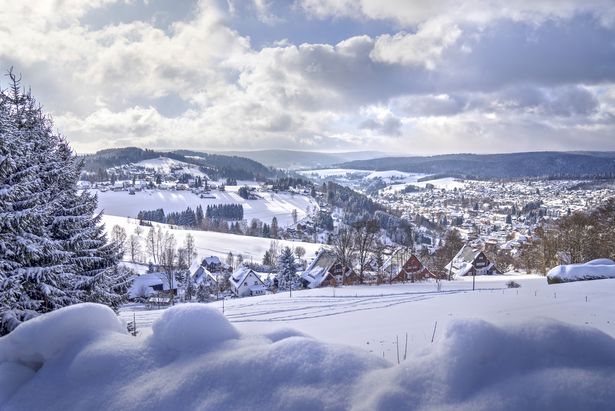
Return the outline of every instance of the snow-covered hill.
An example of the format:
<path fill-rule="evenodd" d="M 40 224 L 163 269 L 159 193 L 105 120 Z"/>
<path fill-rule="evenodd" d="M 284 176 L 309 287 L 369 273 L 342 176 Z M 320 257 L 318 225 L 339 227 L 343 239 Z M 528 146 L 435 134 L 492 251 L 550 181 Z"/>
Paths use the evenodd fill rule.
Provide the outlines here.
<path fill-rule="evenodd" d="M 136 218 L 139 211 L 144 210 L 164 209 L 165 213 L 182 211 L 189 207 L 194 210 L 199 204 L 205 209 L 207 205 L 224 204 L 242 204 L 244 209 L 244 219 L 250 222 L 253 217 L 269 224 L 274 216 L 278 219 L 279 226 L 286 226 L 293 223 L 292 213 L 296 208 L 298 219 L 306 217 L 306 210 L 309 206 L 313 210 L 317 206 L 314 200 L 306 196 L 283 193 L 263 193 L 261 198 L 257 200 L 246 200 L 237 194 L 238 186 L 229 186 L 225 192 L 215 191 L 211 194 L 216 198 L 203 198 L 189 191 L 144 190 L 131 195 L 124 191 L 115 192 L 111 191 L 101 192 L 97 191 L 99 211 L 103 211 L 108 215 Z"/>
<path fill-rule="evenodd" d="M 265 251 L 270 249 L 271 239 L 258 237 L 254 237 L 209 231 L 174 229 L 170 225 L 154 223 L 155 227 L 161 227 L 174 235 L 179 245 L 183 242 L 186 235 L 189 233 L 193 236 L 198 254 L 198 258 L 202 258 L 213 255 L 224 259 L 230 251 L 236 256 L 240 253 L 246 261 L 252 260 L 256 262 L 262 261 Z M 103 215 L 103 221 L 108 234 L 116 224 L 124 228 L 130 236 L 138 225 L 138 220 L 108 215 Z M 281 247 L 288 246 L 294 247 L 301 246 L 306 249 L 306 258 L 312 258 L 322 244 L 278 240 Z M 145 232 L 140 236 L 145 238 Z M 146 231 L 148 227 L 143 227 Z"/>

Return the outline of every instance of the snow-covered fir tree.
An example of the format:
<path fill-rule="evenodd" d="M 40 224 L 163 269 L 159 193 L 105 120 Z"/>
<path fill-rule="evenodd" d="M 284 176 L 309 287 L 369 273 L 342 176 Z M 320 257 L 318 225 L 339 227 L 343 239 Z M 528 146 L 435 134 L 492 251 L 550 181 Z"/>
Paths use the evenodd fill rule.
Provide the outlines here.
<path fill-rule="evenodd" d="M 295 257 L 293 252 L 290 247 L 284 247 L 281 253 L 278 262 L 278 273 L 277 277 L 278 289 L 282 290 L 286 290 L 291 287 L 294 289 L 298 287 L 298 280 L 296 273 Z"/>
<path fill-rule="evenodd" d="M 81 166 L 62 137 L 53 132 L 51 120 L 45 116 L 33 97 L 21 90 L 18 79 L 11 74 L 12 83 L 9 90 L 0 92 L 0 335 L 7 334 L 21 323 L 40 314 L 82 301 L 91 301 L 105 303 L 115 307 L 123 300 L 128 274 L 116 267 L 120 257 L 116 246 L 108 244 L 98 215 L 94 217 L 96 198 L 87 193 L 77 195 L 76 185 Z"/>
<path fill-rule="evenodd" d="M 211 293 L 210 292 L 210 287 L 209 287 L 204 283 L 206 282 L 201 282 L 198 286 L 196 292 L 196 298 L 198 302 L 205 302 L 209 301 Z"/>

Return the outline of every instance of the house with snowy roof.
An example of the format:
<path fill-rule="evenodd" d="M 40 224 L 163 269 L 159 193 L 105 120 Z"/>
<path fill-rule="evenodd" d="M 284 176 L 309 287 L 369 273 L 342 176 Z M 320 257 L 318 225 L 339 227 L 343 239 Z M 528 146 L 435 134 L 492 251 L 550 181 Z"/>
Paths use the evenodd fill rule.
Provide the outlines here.
<path fill-rule="evenodd" d="M 218 284 L 219 278 L 224 276 L 219 273 L 219 272 L 214 274 L 201 265 L 191 274 L 194 282 L 197 285 L 203 284 L 206 286 L 210 286 Z"/>
<path fill-rule="evenodd" d="M 502 274 L 488 258 L 483 251 L 478 251 L 466 244 L 462 248 L 453 259 L 450 263 L 445 266 L 445 272 L 452 277 L 461 277 L 471 275 L 487 275 Z"/>
<path fill-rule="evenodd" d="M 391 282 L 405 282 L 409 281 L 412 282 L 418 281 L 422 281 L 429 278 L 437 278 L 430 270 L 426 268 L 416 256 L 417 255 L 412 254 L 409 259 L 405 262 L 396 276 L 391 279 Z"/>
<path fill-rule="evenodd" d="M 323 286 L 331 286 L 355 284 L 359 282 L 358 276 L 352 268 L 338 262 L 335 254 L 327 250 L 321 250 L 304 271 L 301 275 L 301 280 L 304 286 L 308 288 L 315 288 Z"/>
<path fill-rule="evenodd" d="M 258 275 L 251 269 L 245 266 L 241 266 L 232 273 L 229 279 L 230 289 L 237 297 L 241 297 L 263 295 L 266 293 L 267 287 Z"/>
<path fill-rule="evenodd" d="M 226 270 L 229 268 L 228 265 L 222 262 L 219 257 L 215 256 L 210 256 L 203 259 L 200 266 L 202 267 L 211 273 L 214 273 Z"/>
<path fill-rule="evenodd" d="M 173 279 L 172 284 L 169 284 L 169 279 L 166 273 L 160 272 L 155 272 L 153 273 L 147 273 L 135 276 L 132 281 L 129 291 L 129 299 L 146 298 L 156 294 L 170 294 L 177 295 L 177 282 Z"/>

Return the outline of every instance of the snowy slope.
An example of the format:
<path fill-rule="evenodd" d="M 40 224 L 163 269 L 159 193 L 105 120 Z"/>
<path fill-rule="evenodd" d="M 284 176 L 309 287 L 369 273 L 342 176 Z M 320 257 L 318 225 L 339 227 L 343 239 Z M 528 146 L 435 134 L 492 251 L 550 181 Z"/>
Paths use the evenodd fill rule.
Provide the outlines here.
<path fill-rule="evenodd" d="M 182 169 L 183 172 L 190 174 L 194 176 L 207 177 L 206 174 L 199 170 L 198 166 L 188 163 L 166 157 L 159 157 L 159 158 L 144 160 L 133 164 L 134 165 L 153 170 L 163 173 L 168 174 L 173 170 L 178 169 Z"/>
<path fill-rule="evenodd" d="M 123 325 L 109 308 L 91 304 L 81 304 L 35 318 L 0 340 L 0 409 L 9 411 L 32 410 L 235 410 L 416 410 L 439 409 L 472 410 L 610 410 L 615 400 L 612 382 L 615 377 L 615 339 L 588 326 L 573 326 L 551 320 L 535 320 L 502 328 L 477 319 L 452 321 L 438 340 L 420 352 L 410 353 L 405 360 L 400 352 L 400 365 L 358 349 L 318 341 L 288 329 L 262 333 L 241 333 L 218 311 L 202 304 L 188 304 L 169 309 L 153 324 L 152 333 L 146 337 L 133 337 L 122 331 Z"/>
<path fill-rule="evenodd" d="M 110 215 L 136 218 L 139 211 L 163 208 L 166 213 L 174 211 L 182 211 L 189 207 L 195 209 L 199 204 L 205 209 L 207 205 L 224 204 L 242 204 L 244 208 L 244 219 L 250 221 L 253 217 L 269 224 L 275 215 L 280 226 L 292 224 L 292 211 L 296 208 L 298 219 L 306 217 L 305 211 L 308 206 L 312 209 L 318 206 L 311 197 L 282 193 L 278 194 L 272 193 L 264 193 L 262 199 L 254 200 L 246 200 L 241 197 L 230 187 L 228 191 L 221 192 L 217 191 L 212 192 L 216 199 L 206 198 L 202 199 L 197 195 L 189 191 L 146 190 L 130 195 L 126 192 L 121 191 L 117 192 L 111 191 L 102 192 L 94 191 L 98 196 L 98 209 Z"/>
<path fill-rule="evenodd" d="M 508 326 L 511 322 L 530 321 L 538 317 L 546 317 L 576 325 L 591 325 L 615 337 L 615 307 L 612 303 L 615 290 L 609 281 L 599 281 L 548 285 L 544 277 L 519 275 L 477 278 L 477 291 L 472 292 L 472 279 L 443 282 L 443 291 L 438 293 L 435 283 L 424 283 L 371 286 L 355 286 L 295 291 L 291 300 L 285 293 L 225 301 L 225 316 L 242 331 L 251 333 L 272 331 L 279 327 L 290 327 L 327 342 L 350 345 L 373 352 L 390 360 L 395 356 L 395 335 L 403 339 L 408 332 L 410 353 L 429 347 L 436 320 L 435 342 L 444 336 L 442 332 L 454 320 L 479 318 L 501 326 Z M 128 319 L 136 315 L 137 322 L 147 329 L 164 311 L 149 311 L 133 306 L 121 311 L 121 315 Z M 508 289 L 505 284 L 512 279 L 523 286 L 518 289 Z M 212 306 L 222 310 L 222 302 L 213 302 Z"/>
<path fill-rule="evenodd" d="M 214 255 L 224 259 L 230 251 L 236 256 L 241 253 L 245 261 L 249 261 L 251 259 L 257 262 L 261 262 L 265 251 L 269 249 L 271 243 L 271 239 L 230 234 L 207 231 L 172 229 L 170 225 L 154 223 L 154 225 L 170 232 L 174 235 L 179 245 L 184 241 L 185 236 L 189 233 L 194 237 L 196 247 L 198 254 L 198 258 L 203 258 Z M 103 215 L 103 221 L 108 234 L 112 231 L 113 226 L 118 225 L 124 228 L 130 236 L 138 225 L 138 220 L 108 215 Z M 313 243 L 297 242 L 278 240 L 281 247 L 288 246 L 292 247 L 301 246 L 306 249 L 306 258 L 312 258 L 322 245 Z M 148 228 L 143 226 L 144 231 L 141 235 L 143 242 Z M 145 249 L 144 242 L 141 248 Z"/>

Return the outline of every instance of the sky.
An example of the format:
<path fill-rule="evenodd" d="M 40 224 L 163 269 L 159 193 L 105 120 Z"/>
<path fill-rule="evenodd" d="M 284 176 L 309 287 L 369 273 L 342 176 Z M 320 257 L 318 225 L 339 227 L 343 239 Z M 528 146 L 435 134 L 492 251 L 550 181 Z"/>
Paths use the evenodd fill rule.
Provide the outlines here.
<path fill-rule="evenodd" d="M 476 153 L 557 150 L 615 150 L 615 0 L 199 0 L 0 0 L 0 70 L 14 69 L 53 118 L 56 129 L 68 139 L 77 152 L 86 153 L 106 148 L 130 146 L 158 149 L 245 150 L 277 148 L 322 151 L 372 150 L 398 154 Z M 0 87 L 7 88 L 7 78 L 0 77 Z"/>

